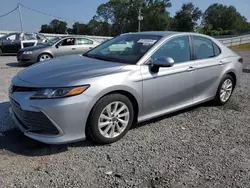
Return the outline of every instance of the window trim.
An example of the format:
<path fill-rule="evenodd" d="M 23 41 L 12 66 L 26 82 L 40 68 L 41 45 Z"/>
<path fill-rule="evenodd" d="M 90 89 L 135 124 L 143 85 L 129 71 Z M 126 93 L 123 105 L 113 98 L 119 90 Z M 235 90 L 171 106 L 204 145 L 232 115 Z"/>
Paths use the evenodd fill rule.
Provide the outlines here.
<path fill-rule="evenodd" d="M 180 63 L 175 63 L 177 64 L 188 63 L 194 60 L 193 58 L 192 47 L 191 47 L 192 45 L 190 39 L 190 35 L 186 34 L 185 35 L 181 35 L 173 36 L 164 40 L 161 44 L 160 43 L 149 56 L 144 63 L 140 64 L 143 65 L 148 65 L 149 62 L 152 56 L 164 45 L 168 42 L 174 39 L 182 37 L 187 37 L 188 39 L 189 45 L 190 55 L 190 59 L 189 61 L 185 61 Z M 142 56 L 141 60 L 143 58 Z M 140 61 L 139 59 L 138 63 Z"/>
<path fill-rule="evenodd" d="M 218 57 L 220 55 L 221 55 L 222 52 L 220 47 L 212 40 L 209 38 L 201 36 L 192 35 L 191 37 L 192 41 L 192 45 L 194 53 L 194 60 L 201 60 L 212 59 Z M 197 52 L 195 50 L 194 43 L 194 39 L 195 37 L 207 40 L 211 42 L 212 43 L 213 51 L 213 55 L 215 56 L 206 58 L 198 59 L 197 58 Z M 219 55 L 215 55 L 215 45 L 219 48 L 220 52 L 220 53 Z"/>

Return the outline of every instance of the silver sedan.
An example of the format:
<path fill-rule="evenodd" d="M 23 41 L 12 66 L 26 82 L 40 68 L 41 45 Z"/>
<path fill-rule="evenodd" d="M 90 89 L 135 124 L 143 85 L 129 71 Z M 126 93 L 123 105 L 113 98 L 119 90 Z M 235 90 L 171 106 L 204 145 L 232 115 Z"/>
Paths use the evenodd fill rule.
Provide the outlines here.
<path fill-rule="evenodd" d="M 77 54 L 81 54 L 81 55 L 86 52 L 100 44 L 100 43 L 94 40 L 84 37 L 73 37 L 69 36 L 67 37 L 56 37 L 50 40 L 44 44 L 30 47 L 27 47 L 22 49 L 18 51 L 17 58 L 18 62 L 23 63 L 34 63 L 43 61 L 48 60 L 55 57 L 69 55 Z"/>
<path fill-rule="evenodd" d="M 147 120 L 205 102 L 210 101 L 217 105 L 223 105 L 228 102 L 242 74 L 243 59 L 235 53 L 213 38 L 203 35 L 191 33 L 163 32 L 142 32 L 121 35 L 102 44 L 83 55 L 60 57 L 34 65 L 20 72 L 12 81 L 9 93 L 11 105 L 10 112 L 16 124 L 26 136 L 45 143 L 56 144 L 85 140 L 87 135 L 99 144 L 105 144 L 117 141 L 123 137 L 133 124 Z"/>

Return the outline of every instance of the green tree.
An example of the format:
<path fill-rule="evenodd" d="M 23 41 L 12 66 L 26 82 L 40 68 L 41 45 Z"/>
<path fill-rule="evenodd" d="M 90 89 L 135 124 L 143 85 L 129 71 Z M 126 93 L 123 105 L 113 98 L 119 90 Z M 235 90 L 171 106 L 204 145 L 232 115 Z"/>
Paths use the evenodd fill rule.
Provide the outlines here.
<path fill-rule="evenodd" d="M 182 9 L 179 11 L 178 11 L 174 17 L 173 29 L 179 31 L 188 31 L 193 32 L 197 23 L 197 22 L 200 18 L 202 16 L 202 12 L 199 8 L 194 6 L 193 3 L 186 3 L 188 4 L 183 4 Z"/>
<path fill-rule="evenodd" d="M 91 34 L 91 30 L 88 24 L 78 23 L 80 22 L 75 22 L 72 27 L 72 34 L 88 35 Z"/>
<path fill-rule="evenodd" d="M 229 30 L 233 33 L 235 34 L 242 33 L 246 32 L 250 30 L 249 24 L 247 22 L 246 18 L 239 13 L 236 9 L 236 8 L 232 6 L 228 6 L 216 3 L 211 5 L 210 5 L 205 12 L 203 16 L 202 24 L 205 25 L 210 24 L 212 25 L 214 30 L 218 30 L 220 28 L 223 30 Z"/>
<path fill-rule="evenodd" d="M 41 28 L 40 32 L 43 33 L 53 33 L 53 32 L 50 26 L 46 24 L 45 24 L 41 26 Z"/>
<path fill-rule="evenodd" d="M 39 32 L 45 33 L 49 33 L 64 34 L 67 32 L 67 23 L 64 21 L 62 21 L 55 19 L 51 21 L 49 25 L 46 24 L 41 26 L 41 31 Z"/>
<path fill-rule="evenodd" d="M 141 30 L 167 30 L 170 26 L 171 20 L 166 12 L 166 8 L 172 7 L 171 6 L 170 0 L 111 0 L 108 2 L 100 5 L 97 10 L 97 14 L 96 18 L 100 21 L 112 23 L 112 35 L 116 35 L 121 33 L 130 32 L 134 32 L 138 30 L 138 14 L 140 8 L 144 18 L 141 23 Z"/>
<path fill-rule="evenodd" d="M 91 35 L 106 36 L 111 36 L 111 33 L 112 25 L 107 22 L 103 21 L 97 21 L 95 17 L 88 23 L 89 30 L 90 28 L 90 33 Z"/>

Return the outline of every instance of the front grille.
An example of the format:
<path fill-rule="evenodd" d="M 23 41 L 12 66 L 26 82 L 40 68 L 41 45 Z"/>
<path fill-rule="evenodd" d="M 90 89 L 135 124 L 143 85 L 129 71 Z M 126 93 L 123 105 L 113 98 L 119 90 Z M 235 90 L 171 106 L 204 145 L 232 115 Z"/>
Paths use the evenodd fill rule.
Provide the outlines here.
<path fill-rule="evenodd" d="M 11 99 L 10 100 L 11 106 L 14 113 L 17 119 L 23 127 L 25 129 L 30 132 L 43 134 L 48 135 L 55 135 L 59 134 L 59 131 L 58 130 L 48 118 L 41 112 L 34 112 L 30 111 L 22 110 L 20 106 L 15 100 Z"/>

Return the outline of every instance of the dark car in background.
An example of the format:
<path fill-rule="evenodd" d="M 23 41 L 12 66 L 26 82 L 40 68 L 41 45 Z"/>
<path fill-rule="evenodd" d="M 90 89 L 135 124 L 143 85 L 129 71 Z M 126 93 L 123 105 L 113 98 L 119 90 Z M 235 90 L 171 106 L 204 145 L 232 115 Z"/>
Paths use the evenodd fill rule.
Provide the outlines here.
<path fill-rule="evenodd" d="M 0 55 L 5 54 L 17 54 L 20 49 L 31 46 L 43 44 L 49 40 L 43 35 L 39 33 L 22 33 L 15 32 L 17 33 L 11 33 L 4 36 L 0 37 Z"/>
<path fill-rule="evenodd" d="M 56 37 L 51 39 L 47 42 L 45 44 L 36 46 L 28 47 L 22 49 L 18 52 L 17 57 L 18 62 L 23 63 L 34 63 L 43 61 L 48 60 L 55 57 L 69 55 L 79 54 L 83 54 L 93 48 L 99 45 L 101 43 L 87 37 L 73 36 L 65 36 L 63 37 Z"/>

